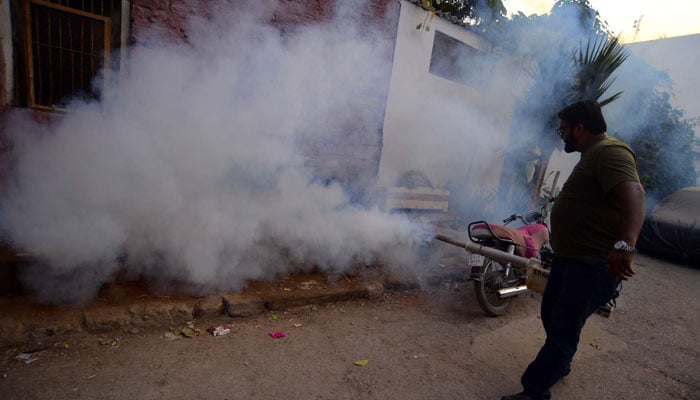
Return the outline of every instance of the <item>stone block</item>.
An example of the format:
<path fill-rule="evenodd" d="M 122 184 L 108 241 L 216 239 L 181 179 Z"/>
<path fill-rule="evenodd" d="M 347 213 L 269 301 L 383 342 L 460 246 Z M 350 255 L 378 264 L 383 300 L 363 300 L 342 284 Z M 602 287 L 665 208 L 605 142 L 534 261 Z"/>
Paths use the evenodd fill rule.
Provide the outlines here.
<path fill-rule="evenodd" d="M 366 297 L 370 300 L 376 300 L 380 298 L 383 293 L 384 289 L 382 283 L 376 282 L 369 282 L 365 285 L 365 289 Z"/>
<path fill-rule="evenodd" d="M 223 296 L 224 307 L 227 315 L 231 317 L 247 317 L 265 312 L 265 302 L 262 298 L 238 293 L 233 293 L 224 295 Z"/>
<path fill-rule="evenodd" d="M 121 307 L 101 307 L 84 311 L 83 318 L 85 329 L 90 332 L 104 332 L 127 329 L 132 326 L 131 315 Z"/>
<path fill-rule="evenodd" d="M 212 317 L 220 316 L 225 313 L 224 306 L 224 298 L 220 295 L 211 295 L 205 297 L 201 299 L 195 303 L 193 313 L 195 318 Z"/>
<path fill-rule="evenodd" d="M 0 321 L 0 348 L 21 344 L 27 342 L 29 339 L 25 331 L 26 330 L 23 323 L 12 318 L 2 318 Z"/>
<path fill-rule="evenodd" d="M 173 302 L 173 300 L 166 300 L 164 301 L 149 302 L 132 305 L 129 310 L 133 324 L 138 326 L 159 325 L 187 322 L 193 320 L 193 304 L 190 302 Z"/>

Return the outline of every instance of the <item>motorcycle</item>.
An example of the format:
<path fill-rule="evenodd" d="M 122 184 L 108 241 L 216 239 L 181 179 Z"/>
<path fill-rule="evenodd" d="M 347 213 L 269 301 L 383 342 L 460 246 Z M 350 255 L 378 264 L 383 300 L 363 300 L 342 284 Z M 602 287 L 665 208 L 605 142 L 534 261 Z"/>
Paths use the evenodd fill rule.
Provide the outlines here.
<path fill-rule="evenodd" d="M 469 238 L 474 243 L 528 259 L 539 259 L 541 266 L 536 272 L 546 281 L 552 253 L 549 247 L 549 230 L 546 220 L 548 216 L 549 206 L 552 200 L 548 200 L 537 210 L 524 215 L 514 214 L 503 220 L 503 225 L 492 224 L 485 221 L 476 221 L 469 224 L 467 229 Z M 528 273 L 534 270 L 523 265 L 482 255 L 477 252 L 472 252 L 469 257 L 470 277 L 474 282 L 476 298 L 483 311 L 489 316 L 501 316 L 509 311 L 517 295 L 528 290 L 528 283 L 531 288 L 540 288 L 539 292 L 543 292 L 544 284 L 535 285 L 533 278 L 528 282 Z M 519 221 L 523 224 L 515 229 L 507 225 L 515 221 Z"/>
<path fill-rule="evenodd" d="M 468 265 L 470 269 L 470 279 L 474 281 L 476 299 L 485 313 L 491 316 L 502 316 L 510 310 L 516 296 L 529 290 L 542 294 L 547 281 L 553 253 L 549 245 L 549 229 L 546 222 L 553 199 L 547 199 L 540 208 L 525 215 L 514 214 L 503 220 L 502 226 L 484 221 L 475 221 L 469 224 L 467 230 L 470 242 L 462 243 L 443 235 L 436 235 L 437 239 L 464 248 L 470 252 Z M 517 228 L 507 226 L 514 221 L 519 221 L 523 224 Z"/>
<path fill-rule="evenodd" d="M 468 224 L 467 231 L 470 241 L 462 242 L 438 233 L 436 239 L 463 248 L 469 252 L 470 279 L 474 281 L 475 295 L 480 306 L 488 316 L 502 316 L 511 309 L 514 299 L 520 294 L 530 290 L 543 295 L 548 280 L 554 254 L 549 244 L 549 229 L 546 221 L 554 198 L 550 198 L 544 202 L 539 209 L 525 215 L 513 214 L 504 220 L 502 225 L 492 224 L 485 221 L 476 221 Z M 597 309 L 595 313 L 608 319 L 616 306 L 616 300 L 622 287 L 620 282 L 611 300 Z M 515 221 L 519 221 L 523 224 L 517 228 L 512 228 L 507 225 Z"/>

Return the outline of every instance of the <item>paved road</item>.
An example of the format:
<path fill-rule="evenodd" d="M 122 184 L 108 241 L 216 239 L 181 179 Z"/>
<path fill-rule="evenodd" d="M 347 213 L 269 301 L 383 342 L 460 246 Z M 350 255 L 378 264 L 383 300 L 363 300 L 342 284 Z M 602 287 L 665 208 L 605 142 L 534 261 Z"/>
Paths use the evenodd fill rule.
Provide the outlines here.
<path fill-rule="evenodd" d="M 0 398 L 10 399 L 354 399 L 494 399 L 519 389 L 519 374 L 535 354 L 544 336 L 537 317 L 538 299 L 523 295 L 509 314 L 500 318 L 486 318 L 479 309 L 469 284 L 444 285 L 432 291 L 386 292 L 376 300 L 355 300 L 300 307 L 283 312 L 267 312 L 243 319 L 216 317 L 197 320 L 194 328 L 230 324 L 232 334 L 216 337 L 207 334 L 169 341 L 171 326 L 132 328 L 97 334 L 83 331 L 58 335 L 3 350 L 1 363 Z M 700 307 L 695 297 L 700 285 L 700 270 L 639 256 L 634 279 L 625 285 L 618 309 L 609 320 L 594 315 L 584 331 L 572 374 L 553 389 L 555 399 L 698 399 L 700 391 L 699 341 Z M 275 339 L 268 334 L 282 332 L 285 337 Z M 28 354 L 29 360 L 17 359 L 18 353 Z M 367 365 L 355 365 L 365 359 Z"/>

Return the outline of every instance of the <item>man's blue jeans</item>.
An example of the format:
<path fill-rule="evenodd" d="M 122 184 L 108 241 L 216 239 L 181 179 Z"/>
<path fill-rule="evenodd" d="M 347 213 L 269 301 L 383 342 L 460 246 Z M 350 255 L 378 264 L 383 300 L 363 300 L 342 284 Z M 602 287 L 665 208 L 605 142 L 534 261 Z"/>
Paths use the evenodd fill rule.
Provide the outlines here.
<path fill-rule="evenodd" d="M 607 263 L 555 257 L 541 304 L 541 317 L 547 338 L 535 359 L 527 368 L 521 379 L 525 392 L 534 399 L 549 399 L 551 395 L 549 389 L 562 377 L 569 373 L 571 361 L 576 351 L 581 331 L 587 319 L 600 306 L 612 299 L 617 282 L 609 276 Z"/>

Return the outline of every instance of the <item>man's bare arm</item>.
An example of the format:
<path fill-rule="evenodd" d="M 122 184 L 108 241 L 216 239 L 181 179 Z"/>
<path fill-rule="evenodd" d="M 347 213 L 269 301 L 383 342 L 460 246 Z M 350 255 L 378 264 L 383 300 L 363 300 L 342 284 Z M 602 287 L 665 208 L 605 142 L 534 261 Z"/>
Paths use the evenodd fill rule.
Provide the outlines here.
<path fill-rule="evenodd" d="M 645 216 L 645 192 L 641 184 L 633 181 L 620 183 L 613 188 L 613 193 L 620 201 L 622 210 L 621 221 L 618 233 L 618 240 L 622 240 L 635 247 Z"/>
<path fill-rule="evenodd" d="M 645 201 L 644 188 L 637 182 L 631 181 L 622 183 L 613 188 L 613 194 L 619 199 L 622 209 L 621 222 L 618 231 L 618 240 L 623 240 L 632 246 L 636 245 L 637 239 L 643 223 L 645 214 Z M 625 280 L 634 275 L 631 264 L 633 259 L 633 254 L 625 252 L 612 250 L 610 254 L 609 259 L 610 275 L 617 280 Z"/>

